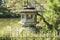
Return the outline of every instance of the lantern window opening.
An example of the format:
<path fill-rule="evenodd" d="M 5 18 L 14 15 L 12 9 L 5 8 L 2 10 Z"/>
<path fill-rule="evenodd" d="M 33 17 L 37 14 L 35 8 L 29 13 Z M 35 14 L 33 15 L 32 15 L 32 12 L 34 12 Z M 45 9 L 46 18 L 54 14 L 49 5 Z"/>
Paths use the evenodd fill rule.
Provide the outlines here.
<path fill-rule="evenodd" d="M 27 14 L 26 17 L 28 19 L 33 19 L 33 14 Z"/>
<path fill-rule="evenodd" d="M 22 19 L 26 18 L 25 17 L 25 15 L 23 14 L 21 14 Z"/>

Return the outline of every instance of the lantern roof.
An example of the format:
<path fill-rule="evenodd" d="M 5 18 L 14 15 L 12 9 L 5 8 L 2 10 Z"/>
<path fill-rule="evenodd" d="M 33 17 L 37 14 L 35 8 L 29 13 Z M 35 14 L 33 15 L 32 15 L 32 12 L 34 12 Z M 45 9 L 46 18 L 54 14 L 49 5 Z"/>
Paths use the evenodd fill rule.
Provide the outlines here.
<path fill-rule="evenodd" d="M 27 13 L 34 13 L 39 12 L 33 7 L 28 7 L 21 10 L 17 10 L 13 12 L 16 12 Z"/>

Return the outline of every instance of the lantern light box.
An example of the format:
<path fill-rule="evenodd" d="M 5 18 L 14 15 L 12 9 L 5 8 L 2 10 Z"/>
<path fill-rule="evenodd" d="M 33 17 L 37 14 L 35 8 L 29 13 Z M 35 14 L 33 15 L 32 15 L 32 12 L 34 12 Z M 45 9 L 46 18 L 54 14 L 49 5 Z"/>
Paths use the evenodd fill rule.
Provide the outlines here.
<path fill-rule="evenodd" d="M 35 25 L 37 22 L 37 15 L 38 11 L 36 10 L 34 10 L 36 9 L 32 7 L 30 8 L 25 8 L 22 10 L 20 10 L 21 14 L 21 19 L 19 23 L 27 25 Z"/>

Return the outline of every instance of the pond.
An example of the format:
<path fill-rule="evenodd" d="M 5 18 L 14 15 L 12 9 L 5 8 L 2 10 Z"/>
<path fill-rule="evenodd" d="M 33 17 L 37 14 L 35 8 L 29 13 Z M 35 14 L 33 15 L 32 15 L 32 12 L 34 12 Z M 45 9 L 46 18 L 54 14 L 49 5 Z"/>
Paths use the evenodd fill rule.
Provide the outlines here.
<path fill-rule="evenodd" d="M 2 27 L 11 26 L 21 26 L 17 23 L 20 21 L 20 18 L 0 18 L 0 29 L 4 28 Z"/>
<path fill-rule="evenodd" d="M 7 28 L 12 26 L 13 27 L 17 26 L 18 27 L 22 26 L 18 23 L 20 20 L 20 18 L 0 18 L 0 34 L 2 34 L 3 31 L 7 29 Z M 1 36 L 2 35 L 0 35 L 0 36 Z"/>
<path fill-rule="evenodd" d="M 17 35 L 18 34 L 22 33 L 22 30 L 24 33 L 23 32 L 24 36 L 27 34 L 29 35 L 31 32 L 29 31 L 29 29 L 32 31 L 32 29 L 28 27 L 26 29 L 25 27 L 22 27 L 22 25 L 21 24 L 19 24 L 20 18 L 0 18 L 0 37 L 4 35 L 9 35 L 9 34 L 12 34 L 12 36 L 19 36 Z M 30 32 L 30 33 L 28 34 L 28 32 Z M 24 31 L 23 30 L 24 30 Z M 18 32 L 17 31 L 18 31 Z M 19 33 L 18 33 L 19 32 Z M 15 34 L 15 35 L 14 34 Z M 21 35 L 20 36 L 21 36 Z"/>

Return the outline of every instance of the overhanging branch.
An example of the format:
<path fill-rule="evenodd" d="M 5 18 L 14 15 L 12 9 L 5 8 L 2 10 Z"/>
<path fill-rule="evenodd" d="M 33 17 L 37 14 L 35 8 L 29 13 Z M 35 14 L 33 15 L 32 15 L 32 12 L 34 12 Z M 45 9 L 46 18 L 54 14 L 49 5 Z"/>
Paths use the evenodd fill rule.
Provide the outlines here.
<path fill-rule="evenodd" d="M 39 16 L 43 19 L 44 23 L 48 26 L 49 29 L 52 29 L 52 24 L 49 24 L 41 14 L 36 14 Z"/>

